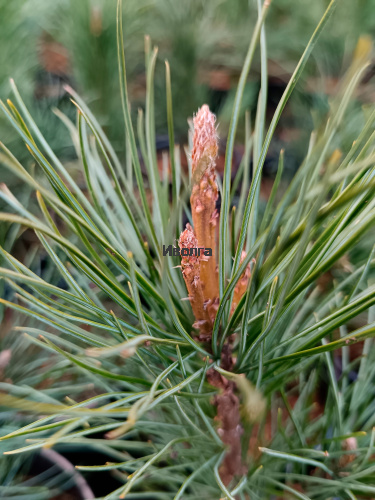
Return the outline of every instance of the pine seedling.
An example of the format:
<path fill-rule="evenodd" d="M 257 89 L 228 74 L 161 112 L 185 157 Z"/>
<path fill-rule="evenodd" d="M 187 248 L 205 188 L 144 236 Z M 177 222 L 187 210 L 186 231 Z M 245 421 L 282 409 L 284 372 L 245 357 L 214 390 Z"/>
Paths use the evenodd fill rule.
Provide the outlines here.
<path fill-rule="evenodd" d="M 374 373 L 373 352 L 375 289 L 373 278 L 375 265 L 373 228 L 375 223 L 374 109 L 364 109 L 362 124 L 348 143 L 344 141 L 357 86 L 368 68 L 371 53 L 370 46 L 356 54 L 336 93 L 325 118 L 316 127 L 298 172 L 287 184 L 282 174 L 287 155 L 280 154 L 279 169 L 264 214 L 259 200 L 262 169 L 280 116 L 335 5 L 334 0 L 329 5 L 299 61 L 268 127 L 265 122 L 266 92 L 261 91 L 252 136 L 246 138 L 246 154 L 254 160 L 252 181 L 239 177 L 244 186 L 238 201 L 231 189 L 232 157 L 244 89 L 259 39 L 263 56 L 266 36 L 260 36 L 269 5 L 267 1 L 259 12 L 237 89 L 228 136 L 222 185 L 215 172 L 216 127 L 213 115 L 204 104 L 195 117 L 192 179 L 186 178 L 174 140 L 171 70 L 166 66 L 167 109 L 170 145 L 171 197 L 168 175 L 159 175 L 155 146 L 153 77 L 158 53 L 146 44 L 147 91 L 145 113 L 139 115 L 136 137 L 129 108 L 120 0 L 118 4 L 117 35 L 120 80 L 127 146 L 125 168 L 89 108 L 73 89 L 67 89 L 78 112 L 76 125 L 64 118 L 75 146 L 82 179 L 77 180 L 44 139 L 12 82 L 14 101 L 0 104 L 6 118 L 22 138 L 39 172 L 35 177 L 3 145 L 0 160 L 34 191 L 39 208 L 27 208 L 3 186 L 0 196 L 9 205 L 9 213 L 0 213 L 0 221 L 32 230 L 38 238 L 38 249 L 55 273 L 44 273 L 1 248 L 0 275 L 11 292 L 1 303 L 31 321 L 22 325 L 25 340 L 68 369 L 69 381 L 92 384 L 92 393 L 62 394 L 63 379 L 46 388 L 35 385 L 1 386 L 0 406 L 19 413 L 20 426 L 0 439 L 7 442 L 6 456 L 27 454 L 44 447 L 89 446 L 109 457 L 101 463 L 76 467 L 83 473 L 109 471 L 119 480 L 119 487 L 102 497 L 106 500 L 121 498 L 204 499 L 339 498 L 371 498 L 375 495 L 373 455 L 374 443 Z M 181 257 L 164 255 L 163 246 L 175 245 L 178 234 Z M 212 256 L 196 255 L 189 250 L 212 245 Z M 215 228 L 218 188 L 221 184 L 219 222 Z M 191 223 L 186 229 L 181 223 L 185 216 Z M 43 366 L 35 365 L 39 375 L 44 375 Z M 263 82 L 268 67 L 262 66 Z"/>

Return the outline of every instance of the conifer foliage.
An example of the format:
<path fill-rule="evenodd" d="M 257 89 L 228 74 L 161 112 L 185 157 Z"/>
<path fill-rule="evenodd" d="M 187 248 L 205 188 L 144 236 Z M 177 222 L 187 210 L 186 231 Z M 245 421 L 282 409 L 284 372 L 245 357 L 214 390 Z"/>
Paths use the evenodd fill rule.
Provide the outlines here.
<path fill-rule="evenodd" d="M 189 174 L 181 166 L 181 148 L 174 143 L 173 110 L 170 66 L 166 63 L 166 94 L 170 153 L 160 172 L 155 146 L 153 79 L 158 52 L 146 43 L 147 92 L 144 115 L 141 111 L 136 126 L 132 122 L 128 95 L 120 0 L 117 18 L 119 72 L 126 137 L 126 159 L 121 161 L 87 105 L 72 88 L 66 88 L 77 111 L 76 124 L 59 115 L 70 132 L 80 170 L 79 178 L 58 158 L 37 127 L 13 82 L 14 100 L 0 104 L 5 117 L 22 138 L 35 166 L 35 175 L 2 144 L 0 161 L 27 185 L 36 204 L 24 205 L 2 184 L 0 195 L 10 208 L 0 219 L 20 235 L 27 228 L 38 238 L 37 254 L 47 262 L 42 273 L 34 258 L 20 259 L 2 247 L 0 275 L 10 293 L 1 301 L 15 318 L 14 333 L 36 352 L 47 353 L 51 362 L 33 363 L 35 375 L 20 385 L 0 385 L 0 407 L 18 412 L 16 428 L 0 438 L 7 455 L 28 455 L 39 449 L 89 446 L 107 455 L 107 462 L 77 466 L 81 473 L 110 471 L 120 484 L 102 499 L 131 498 L 179 499 L 374 498 L 374 401 L 375 371 L 373 337 L 375 333 L 374 234 L 375 212 L 374 109 L 363 108 L 360 128 L 348 130 L 356 88 L 367 72 L 372 49 L 367 39 L 362 39 L 326 113 L 314 130 L 304 159 L 292 180 L 284 182 L 284 151 L 280 152 L 277 175 L 265 207 L 260 198 L 262 171 L 280 116 L 302 74 L 305 65 L 337 2 L 332 0 L 301 57 L 269 124 L 266 120 L 267 76 L 265 17 L 271 6 L 267 1 L 261 6 L 238 84 L 227 141 L 223 179 L 214 170 L 218 149 L 216 120 L 206 104 L 196 111 Z M 244 88 L 259 41 L 262 64 L 262 84 L 252 130 L 247 120 L 244 158 L 232 186 L 232 159 Z M 180 248 L 180 255 L 165 256 L 163 250 L 170 245 Z M 75 393 L 63 392 L 65 386 L 92 389 Z M 202 247 L 213 251 L 203 256 L 189 250 Z M 25 495 L 39 494 L 26 484 Z M 248 165 L 253 156 L 251 182 Z M 351 133 L 350 145 L 343 140 Z"/>

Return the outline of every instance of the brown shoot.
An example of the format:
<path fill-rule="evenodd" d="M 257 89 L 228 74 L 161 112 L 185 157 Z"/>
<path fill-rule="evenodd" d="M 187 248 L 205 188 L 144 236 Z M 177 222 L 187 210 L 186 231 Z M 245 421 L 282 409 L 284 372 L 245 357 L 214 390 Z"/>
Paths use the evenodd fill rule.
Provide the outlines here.
<path fill-rule="evenodd" d="M 234 312 L 240 300 L 245 293 L 248 285 L 249 280 L 251 275 L 250 263 L 246 268 L 243 274 L 242 274 L 235 287 L 233 295 L 233 299 L 231 309 L 231 315 Z M 246 256 L 246 252 L 242 250 L 241 256 L 240 263 L 242 263 Z"/>
<path fill-rule="evenodd" d="M 212 326 L 206 307 L 205 300 L 203 293 L 200 264 L 201 262 L 199 256 L 193 255 L 186 256 L 182 255 L 181 262 L 182 271 L 192 308 L 196 321 L 194 325 L 203 335 L 207 335 L 211 332 Z M 187 224 L 186 229 L 181 233 L 179 241 L 179 246 L 182 254 L 182 249 L 198 248 L 198 241 L 190 224 Z"/>
<path fill-rule="evenodd" d="M 194 230 L 200 247 L 212 248 L 212 256 L 201 259 L 201 271 L 200 275 L 202 284 L 203 295 L 208 304 L 212 304 L 219 295 L 217 266 L 216 261 L 216 227 L 218 216 L 216 208 L 216 202 L 218 198 L 218 189 L 215 170 L 215 161 L 218 150 L 217 137 L 215 125 L 215 115 L 211 113 L 207 105 L 203 105 L 194 118 L 194 131 L 192 157 L 192 184 L 191 205 Z"/>

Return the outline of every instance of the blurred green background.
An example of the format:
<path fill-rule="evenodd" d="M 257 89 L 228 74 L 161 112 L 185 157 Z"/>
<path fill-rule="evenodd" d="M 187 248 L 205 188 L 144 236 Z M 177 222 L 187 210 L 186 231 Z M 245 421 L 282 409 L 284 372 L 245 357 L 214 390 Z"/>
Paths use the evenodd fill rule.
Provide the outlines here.
<path fill-rule="evenodd" d="M 0 5 L 0 97 L 6 99 L 9 93 L 9 77 L 14 78 L 38 124 L 58 154 L 68 159 L 73 153 L 66 129 L 51 112 L 51 107 L 58 107 L 74 119 L 74 111 L 64 91 L 63 84 L 69 83 L 85 98 L 101 122 L 118 151 L 125 149 L 119 92 L 116 53 L 116 0 L 1 0 Z M 125 0 L 124 8 L 125 49 L 133 112 L 143 106 L 145 89 L 144 62 L 144 36 L 148 35 L 160 51 L 156 71 L 156 120 L 159 137 L 166 133 L 164 58 L 168 59 L 171 65 L 176 133 L 180 141 L 186 140 L 187 118 L 204 102 L 208 102 L 217 114 L 224 134 L 230 117 L 231 102 L 257 14 L 256 0 Z M 284 118 L 280 141 L 301 143 L 303 132 L 310 129 L 314 113 L 324 112 L 330 92 L 334 91 L 335 82 L 345 68 L 360 35 L 375 32 L 375 0 L 341 0 L 329 27 L 323 34 L 305 72 L 304 80 L 293 97 Z M 328 2 L 324 0 L 273 0 L 266 24 L 270 80 L 269 99 L 270 108 L 276 104 L 288 79 Z M 259 85 L 259 60 L 256 60 L 247 85 L 243 108 L 255 109 Z M 19 145 L 8 125 L 0 117 L 0 137 L 22 159 L 27 154 Z"/>

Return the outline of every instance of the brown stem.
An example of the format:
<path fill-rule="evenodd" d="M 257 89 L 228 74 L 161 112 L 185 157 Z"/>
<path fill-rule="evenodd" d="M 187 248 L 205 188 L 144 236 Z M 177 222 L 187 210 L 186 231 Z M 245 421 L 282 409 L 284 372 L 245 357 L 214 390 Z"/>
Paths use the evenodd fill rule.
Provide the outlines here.
<path fill-rule="evenodd" d="M 238 397 L 235 393 L 236 386 L 234 382 L 227 379 L 220 374 L 215 369 L 210 369 L 207 374 L 208 382 L 215 387 L 219 388 L 222 391 L 214 398 L 214 403 L 217 408 L 217 416 L 214 418 L 219 422 L 220 426 L 218 432 L 224 444 L 227 445 L 227 451 L 219 471 L 223 484 L 228 485 L 234 477 L 244 473 L 245 469 L 242 463 L 241 438 L 243 431 L 240 416 L 240 402 Z M 221 362 L 223 368 L 229 371 L 233 368 L 233 364 L 229 345 L 227 343 L 223 348 Z"/>

